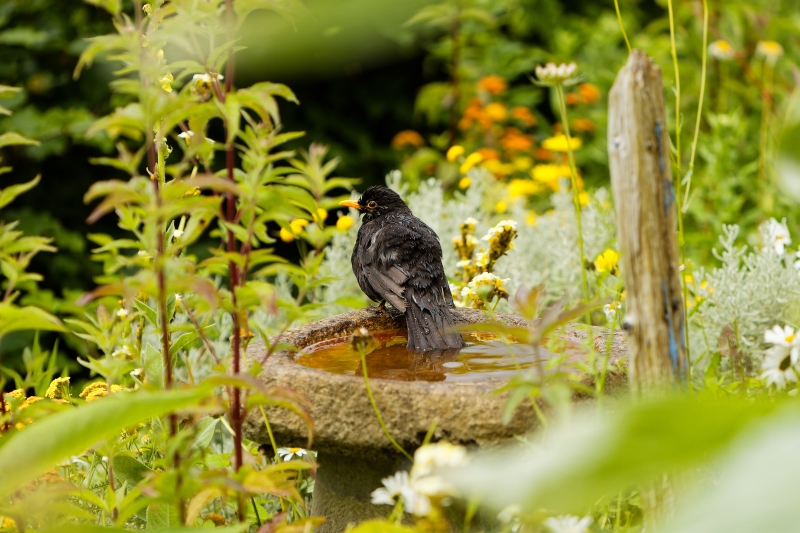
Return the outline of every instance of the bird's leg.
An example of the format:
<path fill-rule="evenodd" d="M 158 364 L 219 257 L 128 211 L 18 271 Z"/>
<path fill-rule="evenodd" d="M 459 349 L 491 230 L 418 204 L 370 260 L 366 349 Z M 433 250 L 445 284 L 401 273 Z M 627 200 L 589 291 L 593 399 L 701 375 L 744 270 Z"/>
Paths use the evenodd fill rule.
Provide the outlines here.
<path fill-rule="evenodd" d="M 379 306 L 369 306 L 369 309 L 374 312 L 383 313 L 387 313 L 386 309 L 385 304 L 386 306 L 386 301 L 382 300 Z"/>

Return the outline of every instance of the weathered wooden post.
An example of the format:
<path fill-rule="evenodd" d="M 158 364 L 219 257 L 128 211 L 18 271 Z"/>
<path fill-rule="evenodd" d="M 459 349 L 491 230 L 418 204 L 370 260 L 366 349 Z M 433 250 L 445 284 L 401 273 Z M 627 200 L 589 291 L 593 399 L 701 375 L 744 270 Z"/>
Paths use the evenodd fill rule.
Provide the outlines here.
<path fill-rule="evenodd" d="M 685 322 L 681 292 L 678 247 L 677 243 L 675 195 L 670 167 L 669 139 L 667 134 L 661 70 L 641 51 L 633 50 L 625 67 L 619 73 L 609 95 L 608 143 L 612 190 L 614 194 L 621 263 L 627 294 L 627 310 L 625 323 L 629 333 L 627 341 L 631 383 L 635 392 L 644 393 L 685 379 L 688 370 L 684 341 Z"/>
<path fill-rule="evenodd" d="M 685 318 L 681 293 L 679 260 L 676 230 L 676 204 L 670 165 L 669 139 L 667 134 L 661 70 L 642 51 L 634 50 L 615 81 L 609 96 L 608 147 L 622 269 L 627 293 L 627 310 L 625 322 L 629 333 L 627 341 L 631 384 L 634 391 L 641 395 L 648 395 L 684 380 L 687 374 L 687 360 L 684 343 Z M 653 530 L 658 521 L 673 508 L 676 478 L 665 474 L 658 481 L 640 488 L 644 507 L 645 531 Z"/>

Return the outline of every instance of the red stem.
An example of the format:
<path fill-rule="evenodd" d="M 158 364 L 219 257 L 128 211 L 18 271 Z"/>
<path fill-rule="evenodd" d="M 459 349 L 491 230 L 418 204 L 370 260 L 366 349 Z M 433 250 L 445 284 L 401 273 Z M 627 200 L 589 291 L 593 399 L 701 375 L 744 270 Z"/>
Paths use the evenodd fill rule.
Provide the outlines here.
<path fill-rule="evenodd" d="M 241 327 L 236 291 L 240 283 L 239 271 L 237 265 L 230 260 L 229 267 L 230 286 L 233 302 L 233 333 L 232 340 L 233 366 L 232 370 L 234 375 L 240 374 L 241 368 Z M 241 390 L 234 386 L 231 404 L 231 424 L 234 431 L 234 467 L 237 472 L 243 466 L 242 437 L 242 431 L 243 415 L 241 403 Z M 227 177 L 229 181 L 234 182 L 234 147 L 232 139 L 228 139 L 229 131 L 226 123 L 226 157 Z M 224 94 L 231 93 L 234 68 L 233 53 L 229 48 L 226 68 L 225 87 Z M 226 207 L 225 220 L 230 223 L 235 223 L 236 217 L 236 208 L 234 195 L 230 191 L 226 195 Z M 232 30 L 235 17 L 231 0 L 226 0 L 226 11 L 228 19 L 228 31 Z M 227 252 L 236 252 L 236 241 L 233 231 L 229 229 L 227 233 Z M 240 494 L 238 500 L 238 517 L 240 521 L 244 520 L 245 514 L 244 510 L 245 504 L 244 500 Z"/>

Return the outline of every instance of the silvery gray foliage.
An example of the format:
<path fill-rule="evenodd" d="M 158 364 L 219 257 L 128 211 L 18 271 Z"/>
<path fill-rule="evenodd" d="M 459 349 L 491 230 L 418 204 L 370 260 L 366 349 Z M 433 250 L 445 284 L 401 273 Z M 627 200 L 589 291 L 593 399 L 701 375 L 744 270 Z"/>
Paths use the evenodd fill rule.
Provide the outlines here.
<path fill-rule="evenodd" d="M 510 278 L 509 285 L 513 293 L 519 286 L 532 287 L 543 283 L 547 285 L 549 299 L 557 299 L 567 293 L 578 295 L 581 291 L 581 264 L 577 242 L 577 228 L 572 197 L 570 192 L 558 192 L 552 196 L 553 210 L 536 218 L 536 224 L 532 226 L 524 222 L 526 214 L 522 206 L 516 204 L 510 217 L 520 222 L 517 227 L 519 233 L 514 250 L 499 262 L 496 273 L 501 277 Z M 591 262 L 607 248 L 615 246 L 613 215 L 607 190 L 601 189 L 595 193 L 589 205 L 582 209 L 582 223 L 586 258 Z M 562 191 L 567 189 L 562 185 Z"/>
<path fill-rule="evenodd" d="M 738 343 L 739 351 L 759 361 L 767 346 L 764 342 L 764 332 L 775 324 L 783 325 L 792 319 L 797 306 L 796 302 L 800 293 L 800 277 L 787 254 L 779 255 L 769 246 L 749 251 L 747 246 L 738 247 L 734 244 L 740 230 L 737 225 L 723 226 L 723 234 L 719 238 L 721 250 L 714 250 L 714 255 L 722 262 L 721 266 L 708 272 L 701 269 L 696 277 L 700 281 L 707 281 L 707 288 L 697 288 L 702 301 L 691 319 L 690 339 L 694 353 L 717 352 L 719 338 L 724 327 L 728 324 L 738 332 Z M 759 228 L 765 243 L 769 243 L 766 223 Z"/>

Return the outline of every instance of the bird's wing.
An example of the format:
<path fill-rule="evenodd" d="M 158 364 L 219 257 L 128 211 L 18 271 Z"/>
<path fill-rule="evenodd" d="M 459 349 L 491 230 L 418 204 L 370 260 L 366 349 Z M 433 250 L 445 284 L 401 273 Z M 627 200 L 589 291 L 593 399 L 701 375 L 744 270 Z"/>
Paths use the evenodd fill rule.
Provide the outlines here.
<path fill-rule="evenodd" d="M 384 226 L 372 234 L 371 238 L 358 251 L 360 261 L 371 286 L 387 301 L 398 310 L 406 312 L 405 286 L 411 277 L 420 278 L 413 275 L 412 266 L 435 251 L 421 248 L 430 247 L 430 241 L 412 224 L 393 223 Z M 435 259 L 440 262 L 441 254 L 440 248 Z"/>

